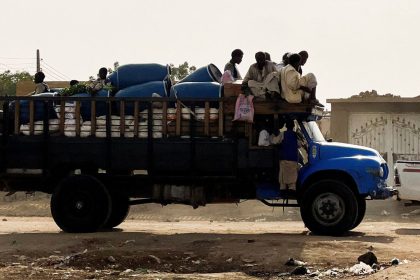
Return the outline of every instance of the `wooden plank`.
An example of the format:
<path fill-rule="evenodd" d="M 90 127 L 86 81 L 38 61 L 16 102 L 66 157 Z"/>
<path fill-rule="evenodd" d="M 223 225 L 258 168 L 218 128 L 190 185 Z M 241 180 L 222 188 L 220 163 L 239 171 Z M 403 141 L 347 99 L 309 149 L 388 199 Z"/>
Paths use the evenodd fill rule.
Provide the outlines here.
<path fill-rule="evenodd" d="M 249 140 L 248 138 L 248 140 L 250 148 L 252 145 L 253 147 L 253 127 L 252 123 L 248 123 L 246 124 L 246 128 L 248 135 Z"/>
<path fill-rule="evenodd" d="M 120 102 L 120 136 L 123 137 L 124 137 L 125 131 L 125 101 L 123 100 L 121 101 Z"/>
<path fill-rule="evenodd" d="M 256 99 L 253 100 L 254 110 L 255 114 L 263 114 L 267 115 L 271 114 L 292 113 L 310 113 L 313 108 L 313 106 L 306 104 L 299 103 L 295 104 L 289 103 L 283 100 L 279 100 L 269 101 L 262 99 Z M 225 104 L 224 108 L 226 114 L 234 114 L 235 108 L 236 98 L 225 98 L 224 100 Z"/>
<path fill-rule="evenodd" d="M 76 125 L 75 123 L 76 132 L 75 130 L 76 134 L 77 137 L 80 136 L 80 131 L 81 127 L 80 122 L 80 101 L 76 101 L 75 115 L 75 119 Z"/>
<path fill-rule="evenodd" d="M 223 85 L 223 96 L 226 97 L 236 97 L 243 93 L 242 88 L 242 83 L 228 83 Z"/>
<path fill-rule="evenodd" d="M 210 121 L 210 106 L 208 101 L 206 101 L 205 103 L 205 107 L 204 124 L 204 134 L 205 136 L 209 136 L 210 135 L 209 131 Z"/>
<path fill-rule="evenodd" d="M 178 99 L 177 101 L 176 120 L 176 136 L 181 136 L 181 124 L 182 108 L 181 103 Z"/>
<path fill-rule="evenodd" d="M 96 133 L 96 102 L 97 101 L 93 100 L 91 102 L 91 135 L 93 135 L 93 137 Z"/>
<path fill-rule="evenodd" d="M 29 120 L 30 118 L 29 125 L 29 129 L 30 135 L 34 135 L 34 111 L 35 107 L 34 104 L 34 100 L 30 100 L 29 103 L 29 116 L 30 114 Z"/>
<path fill-rule="evenodd" d="M 278 114 L 274 114 L 273 116 L 274 124 L 274 130 L 275 128 L 274 132 L 278 132 L 279 126 L 279 116 Z"/>
<path fill-rule="evenodd" d="M 14 134 L 17 135 L 20 133 L 20 124 L 19 126 L 20 118 L 20 103 L 19 101 L 15 101 L 15 109 L 14 126 Z"/>
<path fill-rule="evenodd" d="M 162 105 L 162 123 L 162 132 L 163 138 L 166 138 L 167 136 L 167 107 L 167 103 L 165 100 Z"/>
<path fill-rule="evenodd" d="M 139 119 L 139 101 L 135 101 L 134 104 L 134 137 L 137 138 L 138 138 L 138 134 L 139 128 L 138 129 Z"/>
<path fill-rule="evenodd" d="M 64 133 L 65 125 L 64 127 L 65 121 L 65 101 L 63 100 L 61 100 L 60 105 L 60 116 L 59 127 L 60 135 L 64 135 Z"/>
<path fill-rule="evenodd" d="M 224 130 L 223 123 L 224 119 L 224 115 L 223 106 L 224 106 L 223 101 L 220 101 L 219 104 L 219 124 L 218 128 L 219 128 L 218 136 L 221 137 L 223 136 Z"/>

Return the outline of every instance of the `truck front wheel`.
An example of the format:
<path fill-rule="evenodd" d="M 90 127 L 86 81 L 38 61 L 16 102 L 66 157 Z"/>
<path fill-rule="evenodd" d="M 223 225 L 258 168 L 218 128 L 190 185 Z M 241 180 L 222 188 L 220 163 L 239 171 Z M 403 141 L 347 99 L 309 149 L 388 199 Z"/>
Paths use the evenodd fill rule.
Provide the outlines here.
<path fill-rule="evenodd" d="M 358 197 L 358 209 L 357 218 L 354 225 L 350 228 L 350 230 L 356 228 L 362 221 L 365 215 L 366 211 L 366 201 L 364 197 Z"/>
<path fill-rule="evenodd" d="M 353 226 L 357 223 L 358 213 L 358 201 L 356 196 L 352 190 L 343 182 L 336 180 L 321 180 L 311 185 L 304 193 L 301 202 L 301 216 L 305 224 L 313 233 L 323 235 L 341 235 L 353 228 Z"/>
<path fill-rule="evenodd" d="M 51 199 L 51 212 L 55 222 L 64 232 L 94 232 L 103 226 L 110 216 L 111 210 L 111 198 L 105 186 L 98 180 L 94 177 L 87 175 L 72 175 L 62 180 L 57 187 L 54 192 Z"/>

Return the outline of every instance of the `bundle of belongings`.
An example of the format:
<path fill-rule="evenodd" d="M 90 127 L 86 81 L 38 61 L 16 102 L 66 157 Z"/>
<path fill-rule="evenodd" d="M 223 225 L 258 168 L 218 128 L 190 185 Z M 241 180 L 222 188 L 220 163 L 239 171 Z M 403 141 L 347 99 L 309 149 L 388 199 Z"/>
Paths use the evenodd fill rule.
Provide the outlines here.
<path fill-rule="evenodd" d="M 180 100 L 192 100 L 196 105 L 192 107 L 184 105 L 180 108 L 176 108 L 176 102 L 168 102 L 175 106 L 167 108 L 167 122 L 175 121 L 177 109 L 181 110 L 182 119 L 188 120 L 194 117 L 198 122 L 206 119 L 205 100 L 221 98 L 222 87 L 220 83 L 221 73 L 213 64 L 200 68 L 173 86 L 170 79 L 170 70 L 168 66 L 156 64 L 128 64 L 120 67 L 107 78 L 114 89 L 114 93 L 104 89 L 94 94 L 103 100 L 96 101 L 95 120 L 95 128 L 92 130 L 91 101 L 82 100 L 78 101 L 80 105 L 80 115 L 76 117 L 76 101 L 66 101 L 64 108 L 64 136 L 74 137 L 78 134 L 82 137 L 106 137 L 106 116 L 108 112 L 107 103 L 103 101 L 104 97 L 113 96 L 117 99 L 125 100 L 124 111 L 124 130 L 121 132 L 121 107 L 117 103 L 114 111 L 110 117 L 111 123 L 111 137 L 134 137 L 135 130 L 139 131 L 137 137 L 144 138 L 148 137 L 148 109 L 147 102 L 139 102 L 139 114 L 136 121 L 133 97 L 144 98 L 154 98 L 152 104 L 161 103 L 155 100 L 160 97 L 170 97 Z M 60 126 L 61 107 L 60 102 L 48 102 L 48 120 L 49 124 L 48 133 L 54 133 L 59 132 Z M 35 100 L 33 116 L 33 135 L 42 135 L 45 113 L 45 101 Z M 31 135 L 31 130 L 29 122 L 30 104 L 29 100 L 20 100 L 20 132 L 25 135 Z M 162 138 L 163 123 L 163 112 L 160 106 L 153 106 L 153 138 Z M 214 101 L 208 111 L 210 120 L 218 120 L 218 102 Z M 55 97 L 58 93 L 45 93 L 32 96 L 47 97 Z M 90 93 L 78 93 L 70 97 L 91 97 Z M 12 112 L 15 104 L 11 105 Z M 136 122 L 139 126 L 135 129 Z"/>

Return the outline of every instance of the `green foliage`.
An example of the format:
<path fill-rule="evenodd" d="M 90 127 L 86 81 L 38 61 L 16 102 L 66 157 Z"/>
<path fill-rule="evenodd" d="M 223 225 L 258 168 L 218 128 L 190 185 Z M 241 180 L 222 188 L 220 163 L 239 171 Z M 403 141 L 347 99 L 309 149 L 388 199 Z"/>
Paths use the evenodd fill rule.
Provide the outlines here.
<path fill-rule="evenodd" d="M 80 83 L 75 85 L 68 87 L 70 88 L 64 88 L 62 89 L 57 93 L 61 96 L 71 96 L 75 94 L 82 93 L 86 93 L 87 91 L 87 87 L 84 83 Z"/>
<path fill-rule="evenodd" d="M 32 82 L 33 78 L 34 77 L 27 72 L 17 72 L 13 73 L 9 70 L 6 71 L 0 74 L 0 96 L 4 96 L 7 95 L 12 96 L 16 95 L 16 86 L 18 82 L 27 80 Z"/>
<path fill-rule="evenodd" d="M 88 93 L 92 95 L 93 97 L 98 91 L 99 90 L 94 90 L 95 85 L 95 81 L 91 81 L 86 83 L 81 83 L 68 87 L 70 88 L 64 88 L 62 89 L 57 93 L 61 96 L 70 96 L 81 93 Z M 115 89 L 110 85 L 105 85 L 101 87 L 104 90 L 112 91 Z"/>
<path fill-rule="evenodd" d="M 171 70 L 171 77 L 172 81 L 178 81 L 184 78 L 196 70 L 196 67 L 194 66 L 189 66 L 188 62 L 183 62 L 185 63 L 181 64 L 177 67 L 174 66 L 174 64 L 170 64 Z"/>

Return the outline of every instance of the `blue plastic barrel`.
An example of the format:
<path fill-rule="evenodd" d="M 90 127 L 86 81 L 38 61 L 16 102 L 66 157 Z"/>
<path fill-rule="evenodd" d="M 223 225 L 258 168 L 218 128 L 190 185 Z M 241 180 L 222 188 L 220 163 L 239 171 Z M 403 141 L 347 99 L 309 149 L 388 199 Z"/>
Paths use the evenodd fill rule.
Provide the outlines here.
<path fill-rule="evenodd" d="M 90 100 L 88 101 L 82 101 L 81 104 L 80 111 L 83 121 L 90 121 L 91 119 L 91 102 Z M 96 101 L 96 117 L 106 115 L 108 111 L 107 108 L 107 103 L 102 101 Z M 91 94 L 87 93 L 81 93 L 73 95 L 72 97 L 108 97 L 109 95 L 107 90 L 101 90 L 98 92 L 93 96 Z"/>
<path fill-rule="evenodd" d="M 194 82 L 216 82 L 220 83 L 222 74 L 218 68 L 213 64 L 209 64 L 209 65 L 199 68 L 195 71 L 177 83 Z"/>
<path fill-rule="evenodd" d="M 155 82 L 150 82 L 138 85 L 135 85 L 121 90 L 117 92 L 115 96 L 116 98 L 133 97 L 151 97 L 155 93 L 162 97 L 168 97 L 167 90 L 167 85 L 166 81 L 153 81 Z M 126 101 L 125 108 L 125 115 L 134 115 L 134 101 Z M 143 110 L 147 108 L 147 102 L 140 102 L 139 106 L 139 110 Z M 119 112 L 120 106 L 117 106 L 117 112 Z"/>
<path fill-rule="evenodd" d="M 113 86 L 120 90 L 132 86 L 149 82 L 154 81 L 163 81 L 169 78 L 170 70 L 168 65 L 163 65 L 157 64 L 151 63 L 153 64 L 129 64 L 121 66 L 114 72 L 108 76 L 108 78 Z"/>
<path fill-rule="evenodd" d="M 30 119 L 30 101 L 28 100 L 21 100 L 19 101 L 20 105 L 20 124 L 25 124 L 29 123 Z M 44 101 L 35 101 L 34 104 L 34 121 L 42 121 L 44 117 L 45 107 Z M 48 114 L 48 119 L 57 119 L 57 115 L 54 109 L 54 105 L 53 102 L 49 102 L 47 106 Z M 39 94 L 33 95 L 33 97 L 51 97 L 55 95 L 55 93 L 43 93 Z M 10 108 L 13 113 L 14 111 L 14 103 L 13 101 L 10 105 Z"/>
<path fill-rule="evenodd" d="M 221 84 L 214 82 L 188 82 L 184 83 L 179 83 L 173 86 L 171 89 L 170 97 L 174 97 L 178 99 L 198 99 L 203 100 L 220 98 L 221 96 L 222 87 Z"/>

